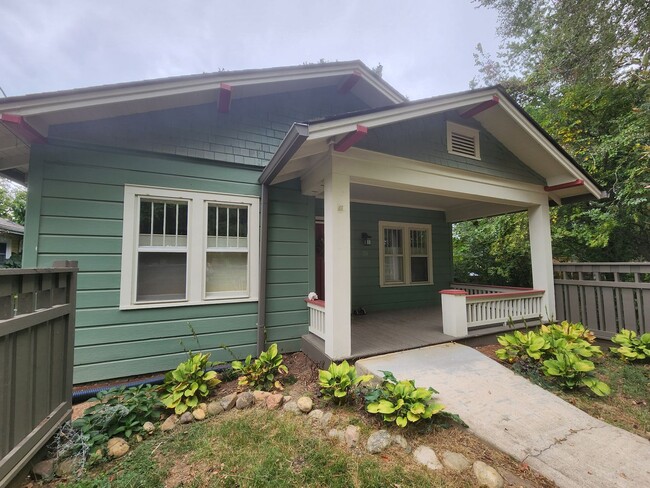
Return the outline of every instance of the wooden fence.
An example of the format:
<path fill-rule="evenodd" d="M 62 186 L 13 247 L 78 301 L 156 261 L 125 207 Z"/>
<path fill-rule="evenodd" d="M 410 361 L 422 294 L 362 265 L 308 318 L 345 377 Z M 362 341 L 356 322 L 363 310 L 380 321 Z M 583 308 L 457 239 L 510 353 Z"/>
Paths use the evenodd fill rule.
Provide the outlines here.
<path fill-rule="evenodd" d="M 555 279 L 556 309 L 557 319 L 581 322 L 592 330 L 599 337 L 609 339 L 622 328 L 633 330 L 640 334 L 650 331 L 650 263 L 563 263 L 554 265 Z"/>
<path fill-rule="evenodd" d="M 75 262 L 55 263 L 55 268 L 27 269 L 10 269 L 0 271 L 0 488 L 7 486 L 11 481 L 49 439 L 61 424 L 70 417 L 72 409 L 72 384 L 74 341 L 76 280 L 77 271 Z"/>

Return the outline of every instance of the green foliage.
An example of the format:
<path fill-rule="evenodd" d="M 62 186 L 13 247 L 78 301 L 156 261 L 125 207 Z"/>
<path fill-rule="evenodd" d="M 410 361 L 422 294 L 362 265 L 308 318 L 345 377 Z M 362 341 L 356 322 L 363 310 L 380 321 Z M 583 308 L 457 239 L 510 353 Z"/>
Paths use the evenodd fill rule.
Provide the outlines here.
<path fill-rule="evenodd" d="M 380 414 L 385 422 L 394 423 L 403 428 L 407 426 L 409 422 L 415 423 L 423 419 L 429 419 L 434 415 L 442 411 L 444 406 L 433 401 L 432 394 L 439 393 L 432 388 L 416 388 L 413 380 L 406 380 L 398 381 L 391 372 L 383 371 L 384 375 L 383 381 L 379 387 L 371 391 L 366 395 L 367 411 L 372 414 Z"/>
<path fill-rule="evenodd" d="M 6 179 L 0 178 L 0 217 L 22 225 L 24 225 L 25 212 L 26 208 L 27 190 L 20 186 Z"/>
<path fill-rule="evenodd" d="M 369 381 L 373 375 L 367 375 L 357 376 L 357 372 L 355 367 L 350 365 L 344 360 L 341 364 L 331 363 L 328 370 L 319 370 L 319 381 L 320 391 L 325 400 L 335 399 L 333 400 L 340 403 L 346 399 L 353 389 L 361 383 Z"/>
<path fill-rule="evenodd" d="M 11 257 L 4 261 L 4 262 L 0 264 L 0 267 L 9 268 L 21 268 L 22 266 L 22 254 L 20 253 L 12 253 Z"/>
<path fill-rule="evenodd" d="M 620 347 L 610 347 L 610 351 L 614 353 L 624 360 L 629 361 L 645 360 L 650 358 L 650 333 L 645 333 L 641 336 L 637 336 L 636 332 L 627 329 L 623 329 L 610 340 Z"/>
<path fill-rule="evenodd" d="M 200 402 L 209 395 L 210 389 L 214 388 L 221 382 L 214 371 L 206 370 L 215 364 L 209 361 L 210 354 L 194 353 L 190 352 L 187 360 L 179 364 L 176 369 L 167 373 L 161 389 L 165 393 L 161 395 L 161 400 L 166 407 L 174 410 L 177 415 L 197 407 Z"/>
<path fill-rule="evenodd" d="M 277 379 L 279 375 L 286 375 L 288 372 L 287 368 L 283 363 L 282 355 L 278 353 L 277 344 L 272 344 L 267 351 L 261 353 L 258 359 L 253 360 L 251 355 L 247 356 L 244 362 L 238 361 L 233 361 L 231 365 L 234 372 L 238 374 L 239 378 L 238 382 L 240 386 L 245 386 L 254 389 L 258 389 L 266 391 L 270 391 L 275 388 L 280 390 L 283 389 L 281 382 Z"/>
<path fill-rule="evenodd" d="M 83 448 L 90 458 L 91 465 L 102 457 L 101 450 L 109 439 L 116 436 L 128 438 L 141 432 L 145 422 L 158 420 L 161 404 L 155 388 L 149 384 L 135 387 L 127 388 L 114 388 L 98 393 L 96 397 L 89 400 L 98 402 L 84 411 L 83 416 L 72 422 L 72 427 L 81 433 L 78 445 L 72 446 L 70 454 L 75 453 Z"/>
<path fill-rule="evenodd" d="M 555 377 L 563 387 L 571 389 L 581 386 L 589 387 L 598 397 L 610 394 L 608 385 L 594 378 L 590 373 L 595 367 L 593 363 L 585 358 L 602 356 L 602 351 L 599 346 L 593 345 L 595 337 L 589 330 L 579 323 L 570 323 L 564 320 L 561 324 L 543 325 L 536 331 L 515 331 L 511 334 L 506 334 L 497 338 L 498 342 L 504 347 L 494 352 L 500 360 L 512 363 L 522 363 L 519 369 L 540 383 L 536 369 L 542 371 L 546 377 Z"/>

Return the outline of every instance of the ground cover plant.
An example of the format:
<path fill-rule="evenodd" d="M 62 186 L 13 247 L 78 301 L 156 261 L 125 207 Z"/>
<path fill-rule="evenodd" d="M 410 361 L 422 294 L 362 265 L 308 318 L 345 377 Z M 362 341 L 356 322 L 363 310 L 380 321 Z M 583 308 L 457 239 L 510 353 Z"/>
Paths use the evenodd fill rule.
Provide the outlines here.
<path fill-rule="evenodd" d="M 280 376 L 288 373 L 287 367 L 283 363 L 283 357 L 278 351 L 277 344 L 272 344 L 267 351 L 262 352 L 258 358 L 254 359 L 249 354 L 243 362 L 239 361 L 232 361 L 232 370 L 239 376 L 239 385 L 253 389 L 259 389 L 265 391 L 270 391 L 274 389 L 282 390 L 283 386 L 279 379 Z"/>
<path fill-rule="evenodd" d="M 215 387 L 221 382 L 216 371 L 208 369 L 215 364 L 209 361 L 210 354 L 196 353 L 189 352 L 187 360 L 179 364 L 176 369 L 167 372 L 161 389 L 162 393 L 161 400 L 168 409 L 173 409 L 176 414 L 181 414 L 198 406 L 209 394 L 211 389 Z"/>
<path fill-rule="evenodd" d="M 324 400 L 332 400 L 337 403 L 342 403 L 351 399 L 355 394 L 358 389 L 359 385 L 368 381 L 372 378 L 372 375 L 358 375 L 355 367 L 344 361 L 339 364 L 332 362 L 327 370 L 319 370 L 319 388 Z"/>
<path fill-rule="evenodd" d="M 610 347 L 610 351 L 617 355 L 620 358 L 626 361 L 639 361 L 650 360 L 650 333 L 645 333 L 639 336 L 632 330 L 623 329 L 611 339 L 619 347 Z"/>

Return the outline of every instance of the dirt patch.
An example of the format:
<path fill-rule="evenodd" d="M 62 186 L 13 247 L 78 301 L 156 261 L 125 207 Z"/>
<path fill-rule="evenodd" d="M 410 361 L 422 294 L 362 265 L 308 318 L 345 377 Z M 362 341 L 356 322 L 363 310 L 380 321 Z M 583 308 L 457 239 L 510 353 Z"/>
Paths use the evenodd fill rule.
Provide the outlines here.
<path fill-rule="evenodd" d="M 498 344 L 492 344 L 488 345 L 475 347 L 475 349 L 494 360 L 498 361 L 498 357 L 497 359 L 495 352 L 499 349 L 503 347 L 502 346 Z"/>

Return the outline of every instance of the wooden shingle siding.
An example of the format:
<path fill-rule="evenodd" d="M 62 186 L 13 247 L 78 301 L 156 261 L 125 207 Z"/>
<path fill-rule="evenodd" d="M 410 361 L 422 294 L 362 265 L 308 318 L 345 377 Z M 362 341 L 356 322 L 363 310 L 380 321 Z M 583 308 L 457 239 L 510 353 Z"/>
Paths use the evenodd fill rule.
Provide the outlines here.
<path fill-rule="evenodd" d="M 298 181 L 294 181 L 270 188 L 269 197 L 267 281 L 267 313 L 266 317 L 267 333 L 267 343 L 276 342 L 283 351 L 300 350 L 300 336 L 308 332 L 308 313 L 304 300 L 309 292 L 314 290 L 313 264 L 314 260 L 314 198 L 302 196 Z"/>
<path fill-rule="evenodd" d="M 476 121 L 469 119 L 463 119 L 452 113 L 443 113 L 409 120 L 383 127 L 373 128 L 357 147 L 402 157 L 491 176 L 532 183 L 546 184 L 544 178 L 537 174 L 522 162 Z M 479 130 L 480 146 L 480 160 L 449 153 L 447 149 L 447 120 Z"/>

